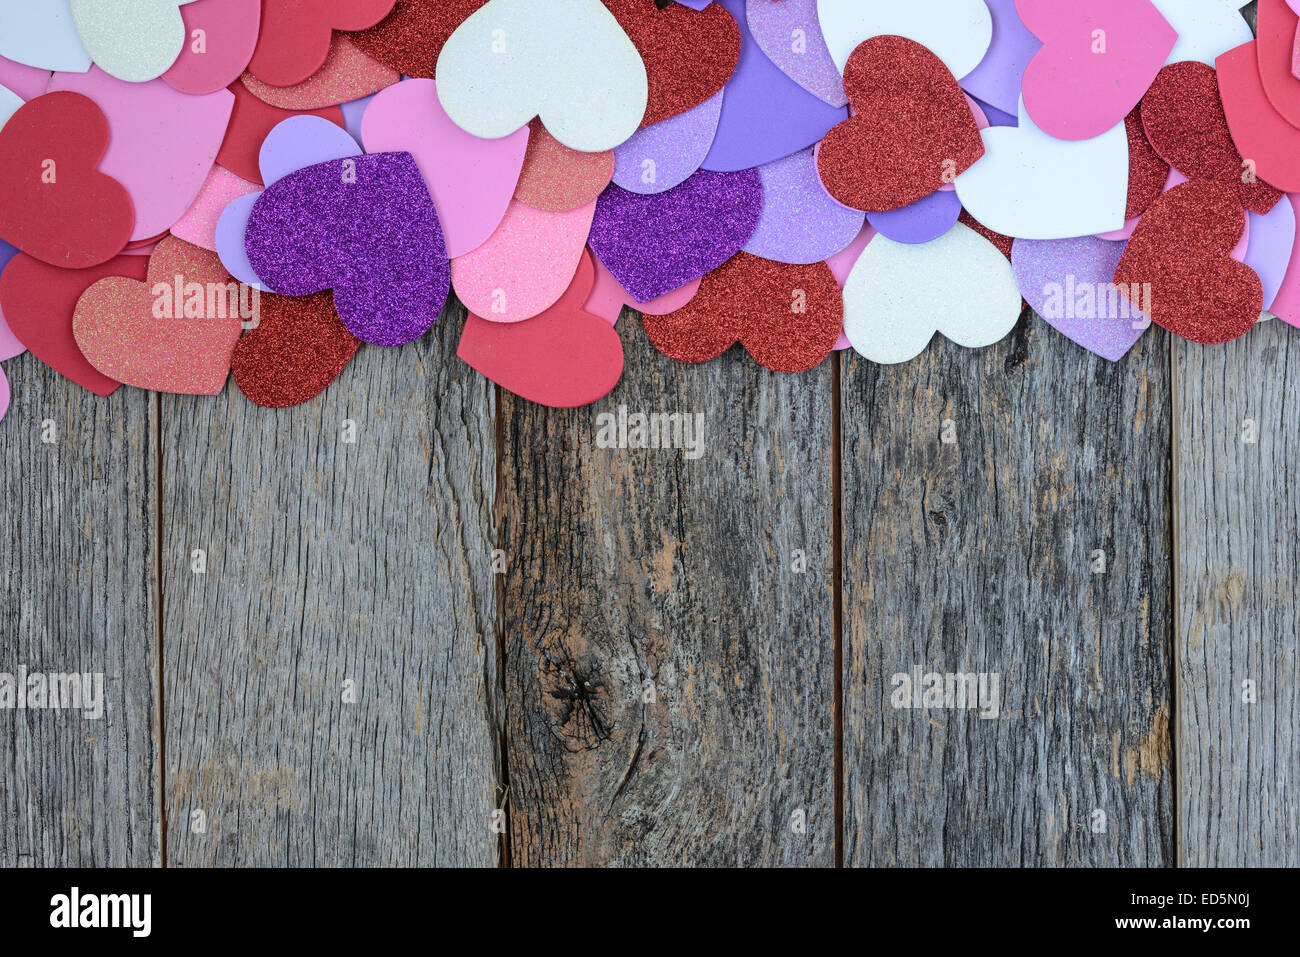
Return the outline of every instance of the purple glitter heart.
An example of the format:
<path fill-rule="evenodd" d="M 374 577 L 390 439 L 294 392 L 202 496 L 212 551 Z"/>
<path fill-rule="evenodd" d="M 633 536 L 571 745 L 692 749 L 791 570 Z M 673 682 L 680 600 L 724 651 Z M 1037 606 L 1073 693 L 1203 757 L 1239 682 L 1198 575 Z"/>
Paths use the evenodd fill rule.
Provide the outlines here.
<path fill-rule="evenodd" d="M 244 238 L 249 261 L 258 276 L 283 295 L 302 296 L 332 288 L 338 314 L 349 330 L 364 342 L 385 346 L 405 345 L 427 332 L 444 307 L 450 287 L 450 267 L 441 225 L 421 172 L 409 152 L 389 152 L 327 162 L 293 172 L 268 187 L 254 205 Z"/>
<path fill-rule="evenodd" d="M 589 244 L 606 268 L 635 299 L 644 303 L 677 289 L 715 269 L 738 253 L 756 229 L 763 210 L 763 188 L 757 169 L 734 172 L 699 171 L 676 188 L 654 195 L 640 195 L 611 184 L 598 198 Z"/>

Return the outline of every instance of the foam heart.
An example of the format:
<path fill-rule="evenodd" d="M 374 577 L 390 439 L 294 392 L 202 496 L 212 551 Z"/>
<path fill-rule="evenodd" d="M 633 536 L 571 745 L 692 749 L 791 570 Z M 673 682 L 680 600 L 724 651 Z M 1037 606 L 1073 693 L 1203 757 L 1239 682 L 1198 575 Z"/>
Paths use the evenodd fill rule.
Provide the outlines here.
<path fill-rule="evenodd" d="M 302 82 L 320 69 L 328 55 L 334 30 L 355 31 L 367 29 L 381 22 L 393 8 L 394 0 L 293 0 L 289 2 L 266 1 L 263 5 L 259 39 L 248 68 L 258 79 L 275 86 L 288 87 Z"/>
<path fill-rule="evenodd" d="M 1127 226 L 1129 221 L 1142 214 L 1164 190 L 1171 171 L 1170 165 L 1161 158 L 1147 139 L 1141 121 L 1139 104 L 1125 117 L 1125 127 L 1129 150 L 1129 182 L 1125 213 Z"/>
<path fill-rule="evenodd" d="M 233 94 L 224 90 L 201 96 L 187 96 L 159 80 L 133 84 L 110 76 L 95 66 L 85 74 L 55 73 L 51 80 L 50 91 L 71 91 L 90 97 L 105 112 L 112 135 L 100 169 L 121 182 L 130 195 L 136 212 L 131 241 L 154 239 L 168 230 L 193 203 L 209 173 L 223 141 L 234 104 Z"/>
<path fill-rule="evenodd" d="M 226 88 L 242 74 L 250 61 L 258 39 L 261 14 L 261 0 L 193 0 L 181 8 L 186 41 L 178 59 L 163 75 L 164 81 L 181 92 L 196 95 L 211 93 Z"/>
<path fill-rule="evenodd" d="M 584 307 L 586 311 L 599 316 L 612 326 L 617 323 L 623 307 L 627 306 L 643 315 L 659 316 L 676 311 L 692 300 L 699 290 L 702 280 L 697 279 L 677 290 L 672 291 L 647 302 L 640 302 L 624 289 L 593 253 L 591 257 L 595 272 L 595 280 Z"/>
<path fill-rule="evenodd" d="M 620 187 L 638 193 L 653 194 L 675 187 L 699 169 L 714 142 L 721 115 L 724 93 L 720 93 L 692 110 L 639 131 L 623 144 L 614 149 L 615 167 L 612 179 Z"/>
<path fill-rule="evenodd" d="M 1217 61 L 1218 90 L 1235 150 L 1250 159 L 1237 166 L 1235 185 L 1239 192 L 1248 191 L 1253 195 L 1261 194 L 1267 198 L 1248 207 L 1253 213 L 1269 212 L 1280 198 L 1280 190 L 1300 191 L 1300 131 L 1275 110 L 1266 95 L 1260 76 L 1257 57 L 1258 43 L 1253 41 L 1225 53 Z M 1241 180 L 1254 177 L 1258 182 L 1243 184 Z"/>
<path fill-rule="evenodd" d="M 73 333 L 81 353 L 101 373 L 124 384 L 167 393 L 213 395 L 221 392 L 229 372 L 232 353 L 241 331 L 240 290 L 230 280 L 215 254 L 170 236 L 160 242 L 150 258 L 146 282 L 119 277 L 102 279 L 83 292 L 74 310 Z M 244 304 L 253 302 L 245 289 Z"/>
<path fill-rule="evenodd" d="M 660 317 L 646 317 L 643 324 L 652 344 L 663 354 L 682 362 L 703 362 L 718 357 L 738 341 L 763 366 L 775 372 L 792 373 L 807 371 L 824 361 L 831 353 L 843 327 L 844 305 L 840 290 L 830 269 L 823 263 L 796 265 L 777 263 L 742 252 L 704 278 L 698 294 L 682 310 Z"/>
<path fill-rule="evenodd" d="M 1012 256 L 1013 270 L 1022 296 L 1035 311 L 1054 328 L 1079 345 L 1111 361 L 1117 361 L 1135 345 L 1151 322 L 1139 310 L 1139 306 L 1120 294 L 1112 281 L 1123 251 L 1123 244 L 1089 237 L 1047 241 L 1015 240 Z"/>
<path fill-rule="evenodd" d="M 711 6 L 702 12 L 691 13 L 675 4 L 663 7 L 654 0 L 602 0 L 633 43 L 645 66 L 648 86 L 647 108 L 640 124 L 643 128 L 681 114 L 703 103 L 722 90 L 735 71 L 741 50 L 741 35 L 736 21 L 720 6 Z"/>
<path fill-rule="evenodd" d="M 379 24 L 364 31 L 350 35 L 350 39 L 367 54 L 408 77 L 434 78 L 437 60 L 443 47 L 454 31 L 474 12 L 485 4 L 488 0 L 397 0 L 392 12 Z"/>
<path fill-rule="evenodd" d="M 71 92 L 42 95 L 18 109 L 0 131 L 0 167 L 9 172 L 0 181 L 0 238 L 44 262 L 68 268 L 83 268 L 103 263 L 119 253 L 131 238 L 135 215 L 129 193 L 122 183 L 100 170 L 109 141 L 109 123 L 101 109 L 88 98 Z"/>
<path fill-rule="evenodd" d="M 1030 61 L 1041 47 L 1040 41 L 1024 26 L 1016 9 L 1015 0 L 987 0 L 992 22 L 992 40 L 987 52 L 976 68 L 961 79 L 962 87 L 971 95 L 1009 115 L 1013 125 L 1019 101 L 1023 74 Z"/>
<path fill-rule="evenodd" d="M 270 185 L 293 171 L 332 160 L 339 160 L 362 155 L 356 143 L 346 132 L 323 118 L 312 115 L 289 116 L 269 132 L 259 151 L 259 179 Z M 235 199 L 220 213 L 214 236 L 217 251 L 225 267 L 240 281 L 265 289 L 269 288 L 255 272 L 248 260 L 245 239 L 248 221 L 261 191 L 256 189 L 253 193 Z"/>
<path fill-rule="evenodd" d="M 763 210 L 758 225 L 744 247 L 745 252 L 777 262 L 793 264 L 809 264 L 821 262 L 843 249 L 861 232 L 865 219 L 864 214 L 837 204 L 823 189 L 817 170 L 817 163 L 811 148 L 759 168 L 764 194 Z"/>
<path fill-rule="evenodd" d="M 726 86 L 721 114 L 713 144 L 701 165 L 703 169 L 729 172 L 752 168 L 786 157 L 817 142 L 846 116 L 845 110 L 829 106 L 791 79 L 765 55 L 749 31 L 744 14 L 744 0 L 719 0 L 740 23 L 742 46 L 739 62 L 730 82 Z"/>
<path fill-rule="evenodd" d="M 411 154 L 398 152 L 367 155 L 322 163 L 291 173 L 271 184 L 256 202 L 248 222 L 244 241 L 252 270 L 273 289 L 286 295 L 305 295 L 333 288 L 336 309 L 350 332 L 366 343 L 393 346 L 413 341 L 429 329 L 444 307 L 449 287 L 449 268 L 443 236 L 432 199 Z"/>
<path fill-rule="evenodd" d="M 1046 134 L 1035 125 L 1021 103 L 1019 127 L 992 127 L 981 132 L 986 151 L 984 158 L 956 178 L 956 191 L 966 209 L 980 222 L 1001 234 L 1029 239 L 1058 239 L 1100 233 L 1120 228 L 1124 224 L 1128 190 L 1128 137 L 1123 121 L 1099 137 L 1073 142 L 1060 140 Z"/>
<path fill-rule="evenodd" d="M 761 178 L 755 169 L 726 174 L 702 170 L 671 191 L 649 196 L 635 194 L 612 185 L 598 199 L 590 237 L 590 247 L 621 284 L 640 301 L 648 301 L 680 287 L 721 265 L 737 253 L 752 236 L 762 214 L 763 195 Z"/>
<path fill-rule="evenodd" d="M 1300 126 L 1300 80 L 1292 71 L 1296 49 L 1297 15 L 1284 0 L 1259 0 L 1257 15 L 1257 44 L 1258 66 L 1263 88 L 1273 108 L 1292 126 Z"/>
<path fill-rule="evenodd" d="M 1289 324 L 1300 325 L 1300 243 L 1295 243 L 1282 282 L 1270 308 L 1272 312 Z M 1300 194 L 1287 194 L 1287 203 L 1292 209 L 1293 219 L 1300 218 Z"/>
<path fill-rule="evenodd" d="M 262 145 L 273 128 L 293 116 L 310 115 L 324 118 L 341 129 L 344 125 L 342 112 L 337 106 L 303 111 L 279 109 L 265 102 L 250 92 L 240 80 L 229 87 L 236 100 L 227 131 L 216 159 L 217 163 L 243 179 L 263 185 L 259 162 Z"/>
<path fill-rule="evenodd" d="M 1251 29 L 1239 12 L 1239 5 L 1231 0 L 1151 0 L 1178 35 L 1178 40 L 1165 61 L 1170 64 L 1182 61 L 1198 61 L 1212 66 L 1220 54 L 1254 38 Z"/>
<path fill-rule="evenodd" d="M 360 343 L 339 320 L 330 292 L 322 292 L 310 296 L 290 297 L 267 294 L 260 296 L 259 324 L 241 337 L 235 347 L 231 361 L 234 378 L 241 392 L 254 403 L 268 408 L 282 408 L 301 404 L 320 394 L 339 376 L 355 354 Z"/>
<path fill-rule="evenodd" d="M 1242 157 L 1228 124 L 1215 69 L 1196 62 L 1179 62 L 1163 68 L 1142 100 L 1141 116 L 1145 133 L 1153 149 L 1175 169 L 1192 179 L 1207 179 L 1232 185 L 1245 208 L 1261 213 L 1269 211 L 1281 199 L 1281 192 L 1262 180 L 1245 175 L 1251 167 Z M 1255 76 L 1250 78 L 1243 60 L 1232 60 L 1242 66 L 1234 75 L 1250 81 L 1246 86 L 1259 88 L 1258 75 L 1252 53 L 1248 66 Z M 1259 99 L 1266 103 L 1261 87 Z M 1252 41 L 1246 52 L 1254 51 Z"/>
<path fill-rule="evenodd" d="M 0 85 L 12 92 L 22 101 L 33 99 L 46 91 L 50 76 L 50 71 L 33 67 L 0 57 Z"/>
<path fill-rule="evenodd" d="M 1113 279 L 1135 302 L 1139 295 L 1151 304 L 1150 316 L 1153 321 L 1187 340 L 1207 344 L 1219 344 L 1242 336 L 1256 323 L 1263 308 L 1262 284 L 1253 270 L 1229 257 L 1245 229 L 1245 218 L 1235 192 L 1227 185 L 1207 180 L 1184 183 L 1164 194 L 1145 214 L 1128 242 Z"/>
<path fill-rule="evenodd" d="M 89 68 L 91 60 L 78 34 L 68 0 L 0 0 L 0 56 L 27 65 L 47 70 L 82 72 Z"/>
<path fill-rule="evenodd" d="M 1021 298 L 1009 262 L 984 238 L 959 222 L 951 231 L 930 243 L 916 245 L 900 244 L 879 236 L 871 241 L 854 267 L 844 289 L 845 333 L 856 351 L 873 362 L 888 364 L 905 362 L 919 355 L 937 332 L 963 347 L 984 347 L 1000 340 L 1014 328 L 1021 313 Z"/>
<path fill-rule="evenodd" d="M 175 63 L 185 43 L 186 29 L 178 6 L 191 0 L 71 0 L 70 9 L 83 45 L 97 66 L 110 75 L 129 82 L 144 82 L 158 78 Z"/>
<path fill-rule="evenodd" d="M 558 301 L 541 314 L 522 323 L 491 322 L 472 313 L 467 318 L 458 348 L 458 356 L 477 371 L 507 390 L 530 401 L 557 408 L 570 408 L 591 404 L 609 393 L 620 379 L 624 365 L 624 353 L 620 339 L 611 326 L 582 307 L 595 279 L 591 253 L 583 252 L 571 283 Z"/>
<path fill-rule="evenodd" d="M 1165 62 L 1178 36 L 1149 0 L 1091 0 L 1086 4 L 1062 4 L 1057 0 L 1015 0 L 1022 21 L 1044 44 L 1024 72 L 1022 85 L 1025 107 L 1040 129 L 1054 137 L 1069 140 L 1088 139 L 1103 134 L 1122 120 L 1137 104 Z"/>
<path fill-rule="evenodd" d="M 1296 237 L 1296 219 L 1291 203 L 1286 201 L 1280 203 L 1267 215 L 1247 213 L 1249 239 L 1247 250 L 1242 261 L 1253 270 L 1260 278 L 1263 289 L 1263 308 L 1272 311 L 1275 300 L 1279 293 L 1292 255 Z"/>
<path fill-rule="evenodd" d="M 2 422 L 8 410 L 10 402 L 10 388 L 6 377 L 2 369 L 0 369 L 0 420 Z"/>
<path fill-rule="evenodd" d="M 513 198 L 538 209 L 552 211 L 568 211 L 593 202 L 609 183 L 614 170 L 615 160 L 613 152 L 587 153 L 570 149 L 551 136 L 537 119 L 531 123 L 527 149 Z"/>
<path fill-rule="evenodd" d="M 962 78 L 976 68 L 990 47 L 993 33 L 992 18 L 984 0 L 932 0 L 924 4 L 903 4 L 854 0 L 818 0 L 818 17 L 833 60 L 842 72 L 854 50 L 865 40 L 876 36 L 895 35 L 912 40 L 928 49 L 941 59 L 955 77 Z"/>
<path fill-rule="evenodd" d="M 896 242 L 913 244 L 929 242 L 948 232 L 958 220 L 962 209 L 960 200 L 954 191 L 939 190 L 908 205 L 892 211 L 867 213 L 867 221 L 883 235 Z"/>
<path fill-rule="evenodd" d="M 5 125 L 13 114 L 23 105 L 24 100 L 14 92 L 6 87 L 0 85 L 0 129 Z"/>
<path fill-rule="evenodd" d="M 822 184 L 834 199 L 845 206 L 874 212 L 898 209 L 931 194 L 967 170 L 985 153 L 983 143 L 964 94 L 941 60 L 914 42 L 897 36 L 878 36 L 864 41 L 850 57 L 844 73 L 845 89 L 856 113 L 827 134 L 816 156 Z"/>
<path fill-rule="evenodd" d="M 124 255 L 93 267 L 79 270 L 60 269 L 43 263 L 22 253 L 11 261 L 0 276 L 0 307 L 12 332 L 31 353 L 66 378 L 99 395 L 107 396 L 119 387 L 119 382 L 104 375 L 89 363 L 78 347 L 73 334 L 73 317 L 78 300 L 85 290 L 101 279 L 116 276 L 144 280 L 149 263 L 145 257 Z"/>
<path fill-rule="evenodd" d="M 374 94 L 399 82 L 401 78 L 397 72 L 368 56 L 343 36 L 335 36 L 324 64 L 318 71 L 302 82 L 290 87 L 278 87 L 265 83 L 249 72 L 242 76 L 243 85 L 258 98 L 281 109 L 302 110 L 318 109 L 360 99 Z"/>
<path fill-rule="evenodd" d="M 230 204 L 242 197 L 254 195 L 260 192 L 258 186 L 241 178 L 219 166 L 214 166 L 194 203 L 186 213 L 170 229 L 171 234 L 191 244 L 213 251 L 217 250 L 216 230 L 221 216 Z"/>
<path fill-rule="evenodd" d="M 457 295 L 469 311 L 495 322 L 514 323 L 534 318 L 557 302 L 571 283 L 582 256 L 595 208 L 594 202 L 567 212 L 543 211 L 514 200 L 510 205 L 500 225 L 493 235 L 476 249 L 452 262 L 452 279 Z"/>
<path fill-rule="evenodd" d="M 787 76 L 831 106 L 842 107 L 848 103 L 841 82 L 840 70 L 831 56 L 818 21 L 816 0 L 785 0 L 779 4 L 767 0 L 747 0 L 745 11 L 748 29 L 761 49 Z"/>
<path fill-rule="evenodd" d="M 13 334 L 5 320 L 2 309 L 0 309 L 0 361 L 9 359 L 21 354 L 26 351 L 25 347 Z M 0 239 L 0 275 L 12 259 L 19 255 L 19 250 Z"/>
<path fill-rule="evenodd" d="M 474 137 L 456 126 L 441 107 L 433 79 L 406 80 L 377 94 L 366 109 L 362 124 L 363 141 L 368 151 L 408 151 L 414 156 L 437 208 L 451 259 L 463 256 L 484 243 L 501 223 L 517 185 L 529 138 L 527 126 L 497 141 Z"/>
<path fill-rule="evenodd" d="M 597 0 L 555 0 L 543 5 L 531 0 L 491 0 L 460 25 L 444 46 L 437 65 L 438 91 L 443 107 L 456 124 L 475 136 L 492 139 L 506 136 L 538 115 L 555 138 L 572 148 L 593 153 L 611 149 L 629 138 L 640 125 L 647 107 L 648 85 L 646 70 L 636 49 L 613 15 Z"/>

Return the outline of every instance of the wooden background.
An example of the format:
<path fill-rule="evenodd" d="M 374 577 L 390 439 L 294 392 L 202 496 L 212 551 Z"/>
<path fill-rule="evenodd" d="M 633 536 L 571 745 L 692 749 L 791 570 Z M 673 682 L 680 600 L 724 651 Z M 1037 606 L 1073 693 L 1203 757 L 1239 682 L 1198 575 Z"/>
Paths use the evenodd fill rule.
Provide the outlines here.
<path fill-rule="evenodd" d="M 620 322 L 628 366 L 615 393 L 589 410 L 547 411 L 501 393 L 454 357 L 463 314 L 454 306 L 424 341 L 397 351 L 366 347 L 328 393 L 292 411 L 251 406 L 232 384 L 218 399 L 152 395 L 128 388 L 99 401 L 26 355 L 5 364 L 14 400 L 0 434 L 0 670 L 104 671 L 108 710 L 98 723 L 68 713 L 0 711 L 0 865 L 1300 865 L 1300 667 L 1297 663 L 1300 492 L 1288 471 L 1300 454 L 1300 333 L 1274 320 L 1224 348 L 1189 345 L 1153 328 L 1119 365 L 1088 355 L 1029 314 L 1003 344 L 973 352 L 940 340 L 906 366 L 876 367 L 848 353 L 800 377 L 768 374 L 737 349 L 705 366 L 678 365 L 654 352 L 632 313 Z M 1000 673 L 1003 715 L 892 708 L 890 675 L 914 669 Z M 705 455 L 597 448 L 595 415 L 622 405 L 634 411 L 704 413 Z M 58 441 L 41 442 L 42 421 L 56 423 Z M 356 423 L 356 444 L 340 440 L 344 420 Z M 208 557 L 204 575 L 190 570 L 195 549 Z"/>

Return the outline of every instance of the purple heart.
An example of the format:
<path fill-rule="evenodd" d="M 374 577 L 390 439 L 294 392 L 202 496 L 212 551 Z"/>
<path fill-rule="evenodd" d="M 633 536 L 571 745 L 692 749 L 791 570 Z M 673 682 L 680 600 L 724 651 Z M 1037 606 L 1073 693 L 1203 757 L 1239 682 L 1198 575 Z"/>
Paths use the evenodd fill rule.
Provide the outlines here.
<path fill-rule="evenodd" d="M 1041 41 L 1024 26 L 1015 7 L 1015 0 L 987 0 L 993 26 L 992 42 L 979 66 L 960 80 L 963 89 L 973 96 L 994 106 L 1004 115 L 1017 113 L 1023 74 L 1029 62 L 1042 46 Z M 1016 125 L 998 123 L 993 125 Z"/>
<path fill-rule="evenodd" d="M 1113 286 L 1113 278 L 1125 244 L 1090 237 L 1040 241 L 1015 239 L 1012 252 L 1012 264 L 1017 283 L 1026 301 L 1042 318 L 1072 341 L 1111 361 L 1117 361 L 1133 347 L 1150 323 Z"/>
<path fill-rule="evenodd" d="M 614 149 L 615 167 L 613 182 L 623 188 L 640 193 L 659 193 L 675 187 L 699 169 L 714 140 L 721 112 L 724 93 L 720 92 L 691 110 L 640 130 L 623 144 Z"/>
<path fill-rule="evenodd" d="M 742 41 L 740 59 L 734 74 L 724 89 L 723 107 L 715 140 L 702 165 L 707 170 L 734 171 L 752 168 L 788 156 L 817 142 L 849 115 L 847 109 L 830 106 L 795 82 L 765 55 L 748 28 L 744 0 L 717 0 L 738 20 Z"/>
<path fill-rule="evenodd" d="M 444 307 L 450 287 L 450 268 L 443 234 L 432 199 L 415 160 L 408 152 L 388 152 L 326 162 L 293 172 L 268 187 L 254 205 L 244 238 L 251 268 L 269 285 L 285 295 L 302 296 L 333 288 L 335 306 L 346 327 L 363 342 L 390 347 L 411 342 L 429 329 Z"/>
<path fill-rule="evenodd" d="M 848 101 L 843 86 L 842 76 L 831 55 L 821 30 L 816 0 L 785 0 L 779 4 L 767 0 L 748 0 L 746 10 L 749 30 L 764 53 L 787 75 L 830 106 L 845 107 Z M 802 32 L 803 46 L 797 48 L 793 40 Z"/>
<path fill-rule="evenodd" d="M 867 214 L 867 221 L 884 236 L 892 241 L 909 244 L 923 244 L 947 233 L 958 220 L 962 207 L 955 191 L 939 190 L 908 205 L 892 211 Z"/>
<path fill-rule="evenodd" d="M 1247 251 L 1243 263 L 1252 268 L 1260 278 L 1264 293 L 1263 303 L 1266 310 L 1270 309 L 1280 290 L 1290 262 L 1296 238 L 1296 223 L 1295 212 L 1290 202 L 1279 202 L 1268 214 L 1262 215 L 1247 211 L 1250 229 Z"/>
<path fill-rule="evenodd" d="M 683 286 L 723 264 L 742 249 L 755 230 L 763 210 L 763 188 L 757 169 L 727 172 L 700 171 L 675 188 L 659 194 L 640 195 L 611 184 L 598 198 L 589 244 L 606 268 L 637 301 L 647 302 Z"/>
<path fill-rule="evenodd" d="M 843 207 L 827 194 L 818 175 L 813 149 L 810 148 L 758 168 L 764 191 L 763 211 L 758 226 L 743 248 L 751 254 L 774 261 L 792 264 L 810 264 L 824 261 L 847 247 L 861 232 L 865 219 L 863 212 Z"/>

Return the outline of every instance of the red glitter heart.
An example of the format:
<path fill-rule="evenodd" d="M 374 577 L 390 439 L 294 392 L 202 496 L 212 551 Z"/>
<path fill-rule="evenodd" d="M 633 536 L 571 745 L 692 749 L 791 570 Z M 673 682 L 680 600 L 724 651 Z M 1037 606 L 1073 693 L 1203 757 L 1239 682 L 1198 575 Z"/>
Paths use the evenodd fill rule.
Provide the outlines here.
<path fill-rule="evenodd" d="M 1240 240 L 1247 222 L 1232 187 L 1205 180 L 1186 182 L 1163 194 L 1143 216 L 1126 247 L 1113 280 L 1136 304 L 1150 308 L 1151 320 L 1189 341 L 1217 345 L 1240 337 L 1257 323 L 1263 307 L 1262 284 L 1256 272 L 1231 258 L 1230 253 Z"/>
<path fill-rule="evenodd" d="M 1245 209 L 1262 214 L 1269 212 L 1282 197 L 1283 193 L 1257 177 L 1246 177 L 1250 182 L 1243 182 L 1243 175 L 1248 169 L 1231 135 L 1220 94 L 1216 70 L 1200 62 L 1180 61 L 1163 68 L 1140 103 L 1141 117 L 1147 139 L 1157 154 L 1190 180 L 1207 179 L 1232 186 Z"/>
<path fill-rule="evenodd" d="M 96 168 L 109 146 L 109 125 L 103 112 L 91 99 L 73 92 L 56 92 L 39 96 L 15 111 L 0 131 L 0 211 L 0 238 L 43 262 L 63 268 L 80 269 L 104 263 L 124 250 L 135 225 L 135 210 L 127 190 L 116 180 Z"/>
<path fill-rule="evenodd" d="M 584 305 L 595 282 L 595 271 L 591 250 L 584 250 L 575 278 L 558 302 L 536 317 L 517 323 L 491 322 L 473 314 L 468 315 L 457 351 L 459 358 L 497 384 L 524 399 L 555 408 L 572 408 L 589 404 L 607 395 L 620 380 L 624 365 L 622 341 L 609 323 L 585 310 Z"/>
<path fill-rule="evenodd" d="M 904 207 L 934 192 L 966 170 L 985 154 L 984 145 L 969 105 L 955 78 L 939 58 L 918 43 L 898 36 L 877 36 L 863 42 L 851 55 L 844 72 L 844 88 L 856 114 L 831 130 L 822 142 L 817 157 L 820 177 L 829 194 L 843 205 L 871 212 L 884 212 Z"/>
<path fill-rule="evenodd" d="M 1142 215 L 1161 194 L 1169 177 L 1170 167 L 1155 151 L 1147 139 L 1142 126 L 1139 103 L 1126 117 L 1125 122 L 1129 148 L 1129 183 L 1125 219 L 1131 219 Z"/>
<path fill-rule="evenodd" d="M 705 277 L 696 296 L 683 308 L 662 317 L 643 316 L 643 324 L 654 347 L 665 355 L 682 362 L 701 362 L 714 359 L 739 341 L 755 360 L 772 371 L 787 373 L 804 372 L 818 365 L 829 356 L 843 329 L 843 295 L 827 264 L 791 265 L 774 262 L 742 252 Z"/>
<path fill-rule="evenodd" d="M 359 31 L 372 27 L 384 19 L 393 8 L 395 0 L 264 0 L 258 42 L 248 69 L 259 79 L 273 86 L 286 87 L 300 83 L 319 70 L 327 58 L 334 30 Z"/>
<path fill-rule="evenodd" d="M 643 128 L 681 114 L 701 104 L 723 89 L 737 67 L 741 50 L 741 38 L 739 26 L 728 11 L 719 4 L 711 4 L 698 12 L 675 3 L 661 10 L 654 0 L 602 0 L 619 22 L 642 57 L 647 73 L 649 92 L 647 109 L 641 124 Z"/>
<path fill-rule="evenodd" d="M 437 61 L 443 47 L 457 27 L 487 2 L 487 0 L 397 0 L 392 12 L 379 24 L 367 30 L 349 35 L 352 42 L 369 56 L 409 77 L 434 78 Z"/>
<path fill-rule="evenodd" d="M 341 109 L 335 106 L 305 111 L 287 110 L 267 104 L 247 89 L 241 80 L 237 80 L 228 88 L 235 96 L 235 103 L 224 140 L 216 158 L 217 164 L 249 182 L 264 185 L 260 168 L 259 156 L 262 145 L 272 128 L 284 120 L 297 115 L 312 115 L 322 117 L 342 128 L 345 123 Z"/>
<path fill-rule="evenodd" d="M 344 326 L 334 307 L 332 292 L 326 291 L 305 297 L 291 297 L 262 293 L 259 302 L 259 325 L 244 334 L 236 345 L 232 360 L 233 375 L 239 388 L 249 400 L 264 407 L 281 408 L 302 404 L 320 394 L 338 377 L 354 356 L 360 343 Z"/>
<path fill-rule="evenodd" d="M 80 297 L 91 286 L 104 278 L 119 277 L 142 281 L 146 278 L 150 257 L 138 255 L 123 255 L 96 266 L 80 270 L 58 269 L 21 253 L 11 261 L 0 277 L 0 308 L 11 330 L 20 343 L 47 365 L 68 379 L 101 396 L 107 396 L 117 389 L 120 383 L 102 374 L 90 364 L 78 347 L 73 334 L 74 313 Z"/>

